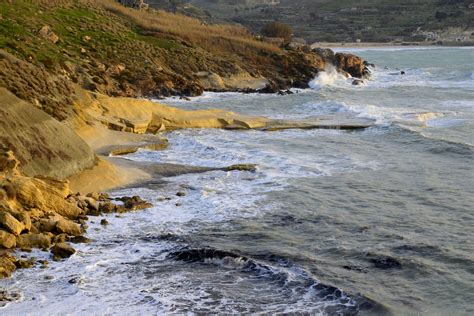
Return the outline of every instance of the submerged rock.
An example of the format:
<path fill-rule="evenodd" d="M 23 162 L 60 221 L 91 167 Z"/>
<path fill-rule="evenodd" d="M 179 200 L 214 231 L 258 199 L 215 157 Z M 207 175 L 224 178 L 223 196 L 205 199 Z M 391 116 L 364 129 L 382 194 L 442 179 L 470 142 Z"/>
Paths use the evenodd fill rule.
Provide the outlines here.
<path fill-rule="evenodd" d="M 376 268 L 385 270 L 392 269 L 400 269 L 402 268 L 402 264 L 396 259 L 386 256 L 388 257 L 378 257 L 369 259 L 369 260 L 373 265 Z"/>
<path fill-rule="evenodd" d="M 366 84 L 367 83 L 363 80 L 359 79 L 355 79 L 352 81 L 352 85 L 358 86 L 362 86 Z"/>
<path fill-rule="evenodd" d="M 13 293 L 5 291 L 1 290 L 3 291 L 0 291 L 0 308 L 5 306 L 7 303 L 16 301 L 20 300 L 21 296 L 19 293 Z M 0 273 L 1 275 L 1 271 Z"/>

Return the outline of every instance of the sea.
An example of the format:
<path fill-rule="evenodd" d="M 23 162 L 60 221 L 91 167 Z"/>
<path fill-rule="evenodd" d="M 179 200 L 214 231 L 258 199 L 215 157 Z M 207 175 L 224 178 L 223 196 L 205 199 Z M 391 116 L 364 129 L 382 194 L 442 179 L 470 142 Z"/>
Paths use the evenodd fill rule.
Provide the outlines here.
<path fill-rule="evenodd" d="M 173 98 L 159 101 L 185 110 L 217 108 L 244 114 L 294 120 L 321 117 L 371 119 L 375 125 L 364 130 L 351 131 L 333 130 L 236 131 L 213 129 L 178 130 L 164 134 L 169 140 L 169 148 L 162 151 L 141 150 L 122 158 L 137 161 L 216 167 L 245 163 L 257 164 L 256 171 L 217 171 L 164 178 L 144 185 L 113 191 L 112 196 L 138 195 L 153 203 L 152 208 L 119 216 L 105 216 L 110 224 L 104 227 L 99 224 L 101 218 L 91 218 L 87 235 L 93 243 L 76 245 L 78 252 L 66 261 L 50 262 L 49 267 L 19 270 L 12 278 L 0 281 L 0 289 L 19 294 L 20 299 L 0 307 L 1 315 L 140 315 L 185 314 L 418 315 L 474 315 L 474 48 L 404 48 L 338 49 L 356 54 L 375 64 L 372 79 L 358 87 L 328 68 L 311 82 L 311 89 L 294 89 L 291 95 L 222 93 L 206 93 L 189 101 Z M 27 257 L 48 258 L 48 253 L 35 251 Z"/>

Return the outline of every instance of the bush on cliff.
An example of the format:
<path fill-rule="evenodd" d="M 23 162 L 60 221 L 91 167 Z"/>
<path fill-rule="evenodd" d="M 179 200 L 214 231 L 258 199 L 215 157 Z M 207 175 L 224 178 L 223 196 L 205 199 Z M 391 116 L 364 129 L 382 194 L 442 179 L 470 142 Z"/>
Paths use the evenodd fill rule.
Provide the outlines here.
<path fill-rule="evenodd" d="M 283 38 L 285 41 L 289 41 L 293 35 L 293 29 L 288 25 L 278 22 L 270 22 L 266 24 L 265 24 L 261 31 L 262 35 L 267 36 L 265 37 Z"/>

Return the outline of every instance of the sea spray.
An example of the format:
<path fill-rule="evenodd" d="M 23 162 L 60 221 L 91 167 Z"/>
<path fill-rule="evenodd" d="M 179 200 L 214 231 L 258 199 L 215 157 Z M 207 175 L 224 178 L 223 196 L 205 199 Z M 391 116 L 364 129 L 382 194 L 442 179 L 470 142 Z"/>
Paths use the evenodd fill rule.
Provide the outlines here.
<path fill-rule="evenodd" d="M 318 89 L 322 87 L 323 86 L 331 86 L 335 84 L 338 80 L 345 80 L 345 77 L 337 71 L 335 67 L 331 66 L 327 66 L 329 67 L 326 67 L 325 71 L 320 72 L 312 81 L 310 81 L 309 85 L 311 89 Z"/>

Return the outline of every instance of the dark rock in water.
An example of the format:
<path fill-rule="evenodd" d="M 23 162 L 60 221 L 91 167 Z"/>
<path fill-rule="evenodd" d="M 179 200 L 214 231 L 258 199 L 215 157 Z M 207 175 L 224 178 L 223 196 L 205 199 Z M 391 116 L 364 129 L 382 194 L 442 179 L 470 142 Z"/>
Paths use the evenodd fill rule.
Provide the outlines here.
<path fill-rule="evenodd" d="M 354 81 L 353 79 L 352 85 L 359 86 L 365 85 L 365 81 L 360 79 L 355 79 Z"/>
<path fill-rule="evenodd" d="M 178 251 L 170 253 L 167 257 L 175 260 L 189 262 L 198 262 L 203 261 L 207 259 L 215 259 L 232 258 L 237 259 L 235 258 L 240 258 L 244 260 L 248 259 L 237 254 L 231 252 L 218 250 L 211 248 L 200 248 L 198 249 L 185 249 Z"/>
<path fill-rule="evenodd" d="M 117 208 L 116 205 L 111 202 L 107 201 L 109 202 L 104 202 L 99 204 L 99 212 L 102 213 L 110 213 L 115 212 Z"/>
<path fill-rule="evenodd" d="M 405 75 L 406 74 L 405 71 L 401 71 L 400 73 L 401 75 Z"/>
<path fill-rule="evenodd" d="M 276 94 L 283 96 L 287 95 L 291 95 L 294 94 L 291 90 L 287 89 L 289 90 L 282 90 L 278 91 L 278 93 Z"/>
<path fill-rule="evenodd" d="M 78 236 L 71 238 L 69 241 L 73 243 L 89 243 L 92 241 L 88 238 L 83 236 Z"/>
<path fill-rule="evenodd" d="M 19 293 L 9 292 L 2 290 L 0 292 L 0 307 L 4 307 L 7 303 L 16 301 L 20 300 L 21 296 Z"/>
<path fill-rule="evenodd" d="M 35 263 L 35 261 L 34 259 L 31 259 L 27 260 L 17 260 L 15 263 L 15 265 L 18 269 L 29 268 L 33 267 Z"/>
<path fill-rule="evenodd" d="M 57 244 L 51 248 L 51 251 L 54 256 L 55 261 L 56 260 L 60 260 L 62 258 L 68 258 L 74 254 L 76 252 L 74 248 L 65 243 L 59 243 Z"/>
<path fill-rule="evenodd" d="M 257 92 L 262 93 L 266 93 L 270 94 L 277 93 L 280 91 L 280 88 L 275 82 L 271 81 L 262 89 Z"/>
<path fill-rule="evenodd" d="M 182 197 L 186 195 L 184 192 L 179 192 L 176 194 L 178 197 Z"/>
<path fill-rule="evenodd" d="M 359 266 L 347 265 L 342 267 L 347 270 L 360 272 L 362 273 L 366 273 L 368 272 L 366 268 Z"/>
<path fill-rule="evenodd" d="M 370 79 L 372 76 L 372 71 L 367 67 L 365 67 L 363 71 L 362 77 L 365 79 Z"/>
<path fill-rule="evenodd" d="M 152 204 L 144 200 L 143 200 L 138 196 L 134 196 L 132 197 L 125 197 L 117 198 L 117 200 L 121 201 L 125 204 L 122 206 L 117 206 L 117 212 L 125 212 L 139 210 L 149 208 L 153 206 Z"/>
<path fill-rule="evenodd" d="M 223 171 L 244 171 L 255 172 L 257 169 L 257 165 L 253 164 L 237 164 L 239 165 L 234 165 L 220 169 Z"/>
<path fill-rule="evenodd" d="M 102 226 L 106 226 L 109 225 L 109 221 L 108 223 L 107 219 L 102 219 L 100 223 Z"/>
<path fill-rule="evenodd" d="M 364 65 L 367 67 L 374 68 L 375 69 L 376 68 L 375 64 L 367 62 L 368 61 L 364 61 Z"/>
<path fill-rule="evenodd" d="M 386 270 L 393 269 L 400 269 L 402 268 L 402 264 L 397 260 L 391 257 L 386 256 L 388 257 L 382 257 L 372 258 L 368 260 L 373 264 L 375 268 Z"/>

